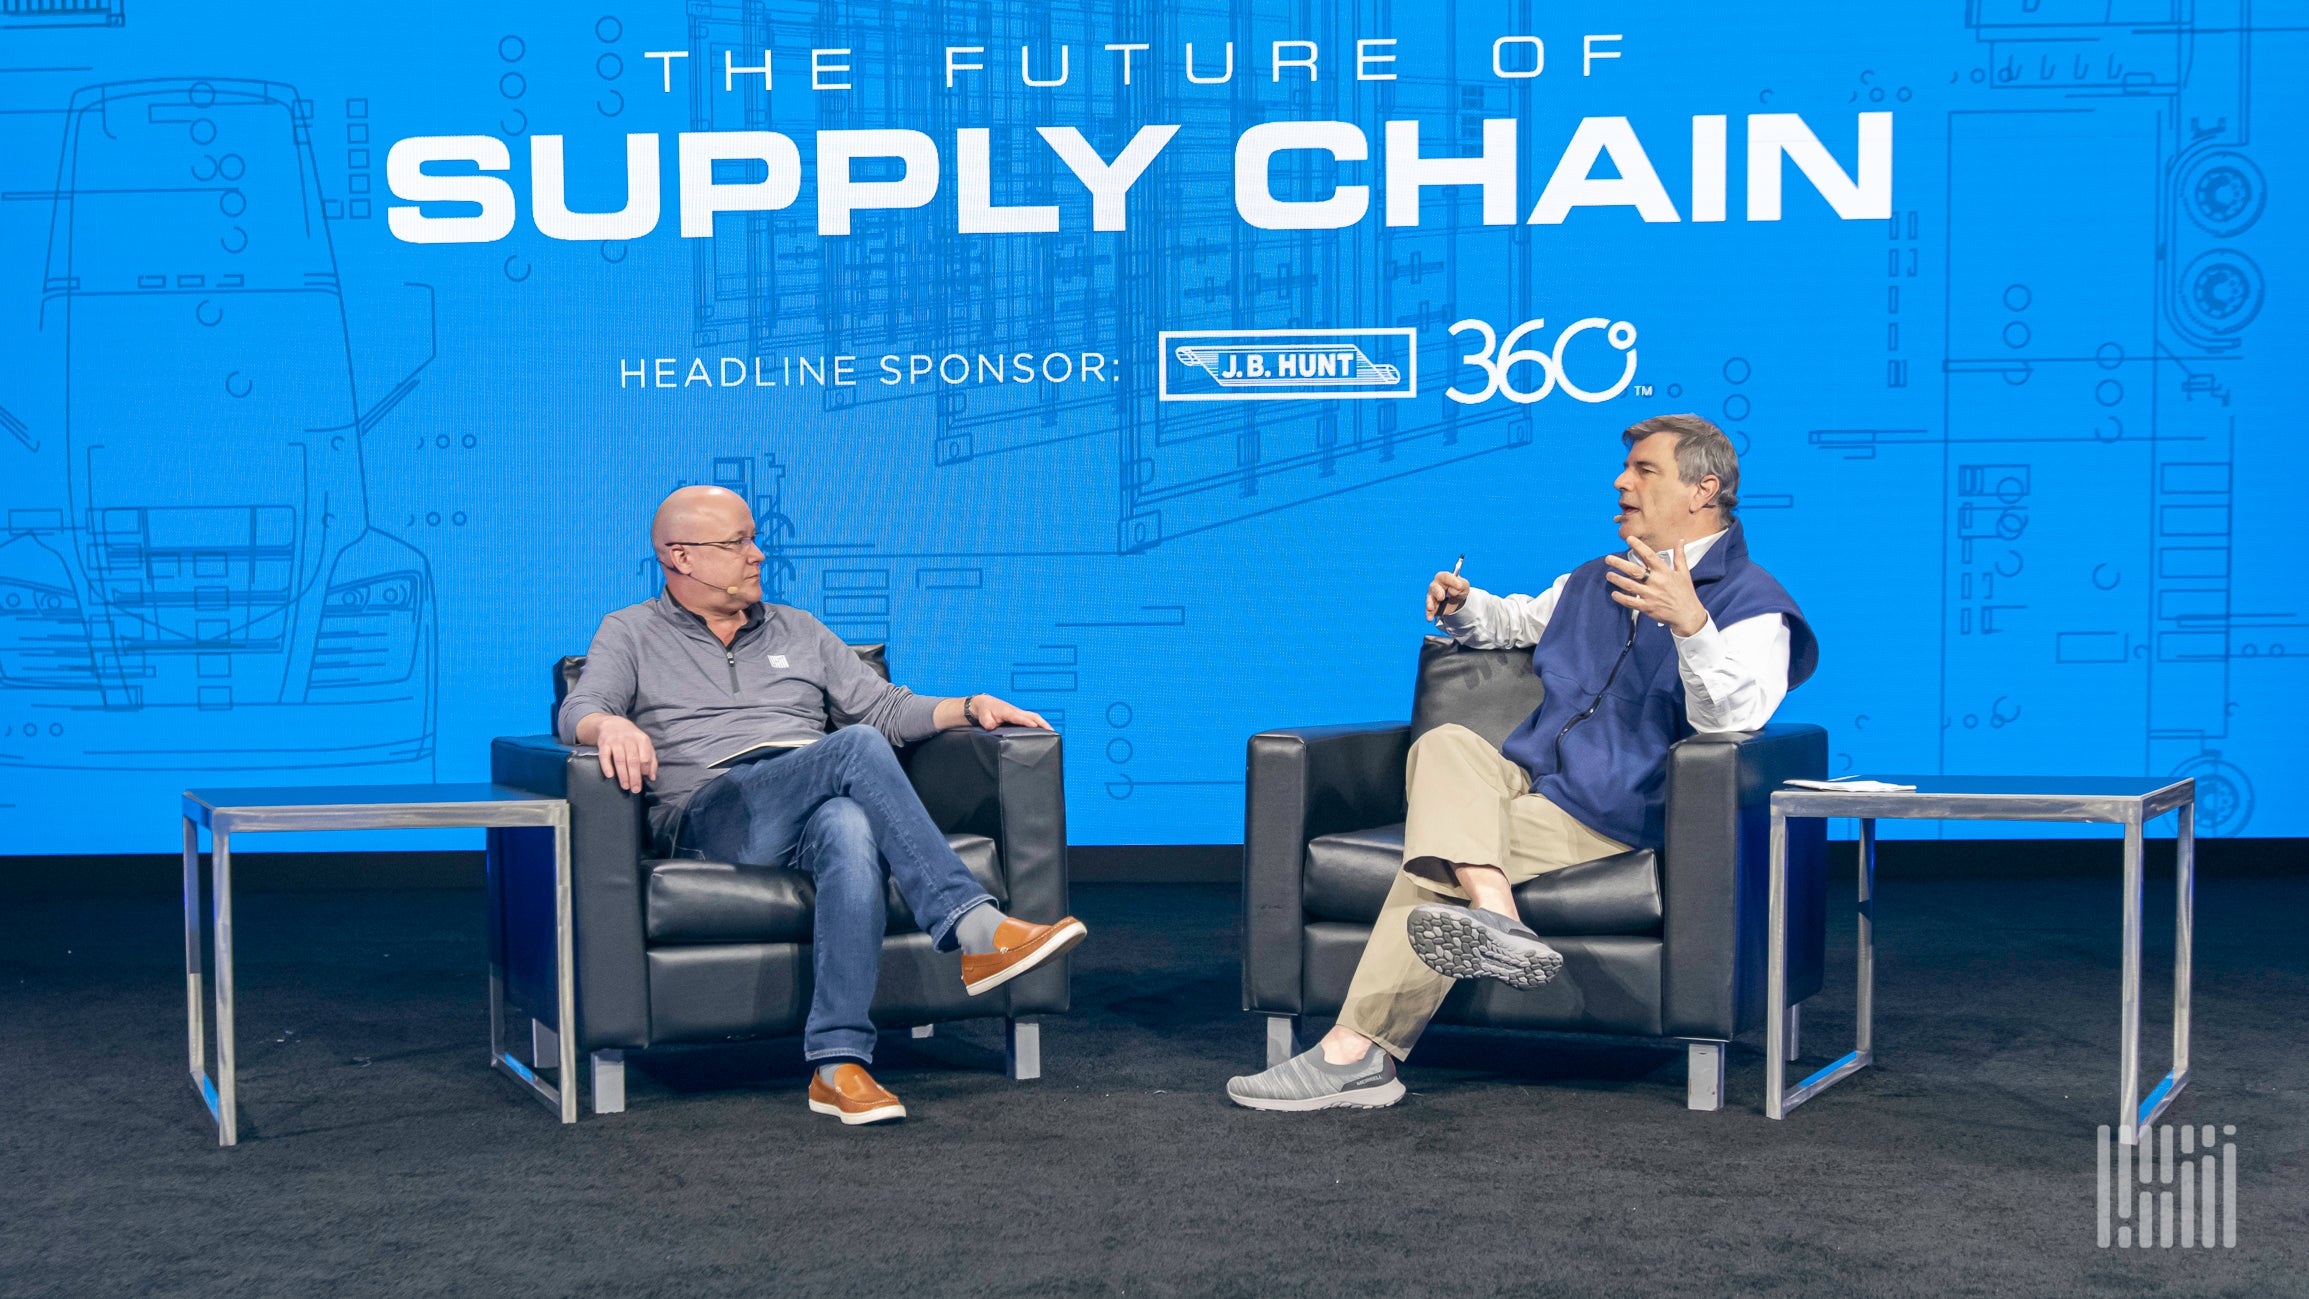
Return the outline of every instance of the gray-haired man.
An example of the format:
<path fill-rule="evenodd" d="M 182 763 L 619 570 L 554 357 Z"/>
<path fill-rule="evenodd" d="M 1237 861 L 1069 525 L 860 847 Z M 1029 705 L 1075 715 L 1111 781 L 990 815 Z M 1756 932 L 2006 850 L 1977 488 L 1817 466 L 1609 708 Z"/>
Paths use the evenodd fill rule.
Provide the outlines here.
<path fill-rule="evenodd" d="M 1459 643 L 1476 648 L 1534 648 L 1533 669 L 1546 685 L 1542 705 L 1498 748 L 1464 727 L 1445 724 L 1426 733 L 1410 748 L 1403 866 L 1373 928 L 1335 1025 L 1315 1048 L 1262 1073 L 1230 1080 L 1229 1098 L 1250 1108 L 1293 1111 L 1392 1104 L 1405 1093 L 1395 1074 L 1458 977 L 1490 977 L 1528 988 L 1554 977 L 1563 959 L 1520 921 L 1511 887 L 1546 871 L 1661 842 L 1667 750 L 1684 732 L 1739 732 L 1760 727 L 1817 662 L 1814 638 L 1795 603 L 1749 555 L 1733 512 L 1739 483 L 1736 456 L 1720 429 L 1693 414 L 1640 421 L 1623 434 L 1628 453 L 1617 480 L 1619 531 L 1631 551 L 1584 563 L 1538 596 L 1492 596 L 1451 573 L 1437 573 L 1427 592 L 1427 609 Z"/>

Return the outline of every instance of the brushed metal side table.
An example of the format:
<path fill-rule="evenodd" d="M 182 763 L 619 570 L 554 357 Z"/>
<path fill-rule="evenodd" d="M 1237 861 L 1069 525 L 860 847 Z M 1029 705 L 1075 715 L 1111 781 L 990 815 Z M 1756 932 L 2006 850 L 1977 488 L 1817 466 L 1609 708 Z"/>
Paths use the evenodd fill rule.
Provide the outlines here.
<path fill-rule="evenodd" d="M 237 1145 L 231 846 L 235 833 L 364 829 L 550 827 L 554 842 L 559 1085 L 547 1083 L 506 1051 L 504 1028 L 504 969 L 493 941 L 489 985 L 491 1064 L 511 1075 L 567 1124 L 577 1121 L 572 888 L 567 801 L 485 783 L 379 786 L 211 789 L 186 791 L 182 797 L 188 1037 L 191 1078 L 217 1125 L 220 1146 Z M 217 1068 L 213 1080 L 206 1070 L 198 831 L 205 826 L 211 833 L 212 928 Z"/>
<path fill-rule="evenodd" d="M 1884 782 L 1914 784 L 1914 791 L 1875 793 L 1782 789 L 1771 794 L 1765 1113 L 1774 1120 L 1873 1062 L 1875 820 L 1881 818 L 2051 821 L 2114 823 L 2124 826 L 2122 929 L 2120 1108 L 2116 1131 L 2128 1146 L 2161 1115 L 2188 1082 L 2193 908 L 2194 789 L 2192 779 L 2079 777 L 2068 778 L 1931 776 L 1882 776 Z M 1801 817 L 1858 817 L 1858 942 L 1855 1049 L 1792 1087 L 1784 1086 L 1791 1022 L 1784 1008 L 1786 927 L 1786 820 Z M 2144 825 L 2169 810 L 2177 814 L 2173 1040 L 2171 1069 L 2145 1099 L 2140 1096 L 2139 1047 Z"/>

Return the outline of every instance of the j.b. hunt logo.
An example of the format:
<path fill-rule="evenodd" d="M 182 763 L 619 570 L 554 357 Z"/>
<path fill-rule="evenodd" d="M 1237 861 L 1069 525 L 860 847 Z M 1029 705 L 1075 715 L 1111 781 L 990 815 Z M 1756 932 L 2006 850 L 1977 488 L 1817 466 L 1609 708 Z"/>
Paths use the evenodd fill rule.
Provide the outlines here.
<path fill-rule="evenodd" d="M 1278 387 L 1316 383 L 1340 386 L 1393 386 L 1401 381 L 1401 372 L 1394 366 L 1375 363 L 1356 345 L 1298 344 L 1275 347 L 1224 345 L 1178 348 L 1178 359 L 1205 370 L 1222 388 Z"/>
<path fill-rule="evenodd" d="M 1416 397 L 1418 341 L 1413 329 L 1329 330 L 1167 331 L 1160 334 L 1159 398 L 1165 401 L 1301 400 Z M 1445 394 L 1460 404 L 1479 404 L 1500 395 L 1517 404 L 1531 404 L 1558 390 L 1583 403 L 1606 402 L 1633 388 L 1637 396 L 1649 396 L 1649 388 L 1632 385 L 1637 366 L 1636 327 L 1631 323 L 1592 316 L 1563 327 L 1549 349 L 1523 346 L 1527 336 L 1546 327 L 1544 318 L 1522 322 L 1501 338 L 1489 323 L 1471 319 L 1456 322 L 1449 331 L 1454 337 L 1471 332 L 1479 335 L 1480 349 L 1458 358 L 1484 375 L 1483 385 L 1472 389 L 1450 388 Z M 1622 357 L 1617 380 L 1599 390 L 1582 387 L 1567 372 L 1566 348 L 1591 330 Z M 1537 384 L 1521 386 L 1523 366 L 1537 367 Z"/>
<path fill-rule="evenodd" d="M 1415 329 L 1359 330 L 1164 331 L 1159 336 L 1161 366 L 1157 395 L 1163 401 L 1401 398 L 1417 395 L 1417 342 Z"/>

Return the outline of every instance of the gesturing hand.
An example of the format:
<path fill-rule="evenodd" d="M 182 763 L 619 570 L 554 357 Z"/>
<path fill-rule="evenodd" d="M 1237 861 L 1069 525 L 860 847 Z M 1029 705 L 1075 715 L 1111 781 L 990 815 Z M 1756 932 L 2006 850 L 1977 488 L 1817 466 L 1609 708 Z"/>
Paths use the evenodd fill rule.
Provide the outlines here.
<path fill-rule="evenodd" d="M 658 765 L 652 742 L 647 734 L 631 721 L 604 714 L 597 724 L 594 741 L 598 748 L 598 759 L 604 776 L 616 780 L 624 790 L 634 793 L 641 792 L 645 781 L 657 775 Z"/>
<path fill-rule="evenodd" d="M 1022 726 L 1047 730 L 1051 728 L 1045 719 L 1033 712 L 1019 708 L 990 694 L 981 694 L 972 698 L 971 711 L 981 728 L 991 730 L 1006 725 Z"/>
<path fill-rule="evenodd" d="M 1427 591 L 1426 602 L 1427 618 L 1432 620 L 1443 614 L 1454 613 L 1463 606 L 1472 586 L 1466 579 L 1449 572 L 1438 571 Z"/>
<path fill-rule="evenodd" d="M 1611 594 L 1614 601 L 1663 623 L 1679 636 L 1691 636 L 1708 623 L 1709 615 L 1697 597 L 1693 581 L 1678 552 L 1671 551 L 1665 560 L 1654 553 L 1647 544 L 1639 542 L 1635 546 L 1642 560 L 1640 564 L 1620 555 L 1605 556 L 1611 570 L 1605 577 L 1616 589 Z"/>

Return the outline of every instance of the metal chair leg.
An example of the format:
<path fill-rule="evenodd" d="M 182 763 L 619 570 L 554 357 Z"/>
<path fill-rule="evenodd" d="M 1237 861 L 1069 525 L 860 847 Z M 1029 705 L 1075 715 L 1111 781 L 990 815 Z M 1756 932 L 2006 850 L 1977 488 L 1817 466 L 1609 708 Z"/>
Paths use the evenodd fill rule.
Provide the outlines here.
<path fill-rule="evenodd" d="M 591 1084 L 593 1111 L 598 1115 L 624 1113 L 626 1108 L 625 1070 L 623 1050 L 603 1049 L 591 1053 Z"/>
<path fill-rule="evenodd" d="M 1266 1019 L 1266 1049 L 1267 1067 L 1271 1068 L 1301 1053 L 1299 1016 L 1271 1015 Z"/>
<path fill-rule="evenodd" d="M 1014 1018 L 1006 1020 L 1006 1074 L 1014 1081 L 1037 1080 L 1041 1076 L 1040 1023 Z"/>
<path fill-rule="evenodd" d="M 1724 1105 L 1726 1049 L 1727 1043 L 1719 1041 L 1695 1041 L 1687 1043 L 1688 1076 L 1687 1081 L 1687 1108 L 1696 1111 L 1719 1111 Z"/>
<path fill-rule="evenodd" d="M 1789 1062 L 1795 1062 L 1801 1058 L 1800 1042 L 1801 1010 L 1802 1002 L 1787 1007 L 1786 1026 L 1787 1043 L 1785 1059 Z"/>

